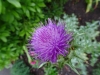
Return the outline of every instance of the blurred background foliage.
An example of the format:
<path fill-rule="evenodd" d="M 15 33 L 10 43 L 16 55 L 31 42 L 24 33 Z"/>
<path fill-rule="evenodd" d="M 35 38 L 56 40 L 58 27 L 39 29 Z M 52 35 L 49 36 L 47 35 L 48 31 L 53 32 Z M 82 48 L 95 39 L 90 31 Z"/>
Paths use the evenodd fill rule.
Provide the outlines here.
<path fill-rule="evenodd" d="M 34 30 L 32 29 L 37 23 L 38 22 L 39 22 L 41 18 L 44 18 L 44 14 L 42 12 L 42 8 L 45 7 L 44 1 L 42 0 L 24 0 L 26 1 L 22 0 L 11 0 L 3 1 L 5 0 L 0 0 L 0 69 L 5 68 L 3 67 L 8 67 L 8 65 L 12 62 L 10 61 L 14 61 L 18 58 L 19 54 L 22 54 L 23 53 L 23 49 L 22 46 L 25 45 L 25 44 L 27 40 L 30 35 L 30 31 L 31 32 Z"/>
<path fill-rule="evenodd" d="M 7 1 L 3 0 L 0 0 L 0 69 L 3 69 L 4 67 L 8 68 L 10 63 L 16 60 L 20 54 L 23 54 L 23 45 L 24 47 L 26 43 L 27 43 L 31 33 L 34 31 L 34 27 L 35 28 L 39 25 L 38 23 L 48 18 L 49 16 L 49 18 L 55 16 L 53 15 L 60 16 L 62 14 L 63 6 L 63 4 L 67 1 L 65 0 L 59 0 L 61 2 L 58 2 L 58 0 L 6 0 Z M 60 10 L 62 11 L 59 11 L 59 7 L 61 7 Z"/>

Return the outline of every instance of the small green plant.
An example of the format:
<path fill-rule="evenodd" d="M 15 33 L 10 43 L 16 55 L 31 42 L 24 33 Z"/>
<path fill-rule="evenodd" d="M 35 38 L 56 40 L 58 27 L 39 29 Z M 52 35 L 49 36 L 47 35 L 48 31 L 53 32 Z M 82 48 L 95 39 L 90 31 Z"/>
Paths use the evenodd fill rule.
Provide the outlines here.
<path fill-rule="evenodd" d="M 11 75 L 31 75 L 30 72 L 30 68 L 21 60 L 17 60 L 14 64 L 12 68 L 11 69 Z"/>
<path fill-rule="evenodd" d="M 81 69 L 81 72 L 80 73 L 84 75 L 87 75 L 86 66 L 88 66 L 88 60 L 89 61 L 91 61 L 90 64 L 92 67 L 96 62 L 97 61 L 99 54 L 100 56 L 100 43 L 96 41 L 96 36 L 98 36 L 100 32 L 98 30 L 97 32 L 98 25 L 99 27 L 98 21 L 95 21 L 91 23 L 87 22 L 86 21 L 86 26 L 78 26 L 79 22 L 78 24 L 78 20 L 75 15 L 72 15 L 71 17 L 67 15 L 66 15 L 62 18 L 64 18 L 62 21 L 66 22 L 66 28 L 73 33 L 73 40 L 71 44 L 72 46 L 70 50 L 69 50 L 70 52 L 68 56 L 66 57 L 69 59 L 65 60 L 64 59 L 64 63 L 68 65 L 77 73 L 78 72 L 74 69 L 77 68 Z M 87 57 L 89 53 L 90 55 L 91 53 L 91 59 Z M 85 64 L 86 62 L 87 64 Z"/>
<path fill-rule="evenodd" d="M 100 63 L 97 63 L 95 67 L 94 69 L 93 67 L 93 73 L 92 71 L 93 75 L 100 75 Z"/>
<path fill-rule="evenodd" d="M 94 10 L 96 7 L 97 9 L 98 4 L 100 0 L 85 0 L 85 1 L 87 4 L 86 13 L 87 13 L 92 9 L 94 8 L 92 7 L 95 2 Z"/>
<path fill-rule="evenodd" d="M 58 73 L 57 68 L 52 65 L 48 65 L 50 64 L 46 65 L 46 67 L 44 67 L 45 75 L 57 75 Z"/>

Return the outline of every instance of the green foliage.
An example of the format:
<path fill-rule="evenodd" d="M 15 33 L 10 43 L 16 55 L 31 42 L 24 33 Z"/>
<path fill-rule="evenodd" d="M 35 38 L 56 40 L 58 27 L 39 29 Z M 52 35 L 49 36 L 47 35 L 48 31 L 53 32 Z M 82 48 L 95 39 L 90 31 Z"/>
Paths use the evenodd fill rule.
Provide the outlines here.
<path fill-rule="evenodd" d="M 21 60 L 17 60 L 14 64 L 12 68 L 11 69 L 11 75 L 31 75 L 30 72 L 30 68 Z"/>
<path fill-rule="evenodd" d="M 95 67 L 97 68 L 94 68 L 92 73 L 94 74 L 92 75 L 100 75 L 100 63 L 97 63 Z"/>
<path fill-rule="evenodd" d="M 64 4 L 69 0 L 51 0 L 53 1 L 49 3 L 45 3 L 48 5 L 46 6 L 48 7 L 44 8 L 44 14 L 47 14 L 45 15 L 47 19 L 49 16 L 49 18 L 53 18 L 55 16 L 60 17 L 63 13 Z"/>
<path fill-rule="evenodd" d="M 86 13 L 87 13 L 92 9 L 94 8 L 92 7 L 95 2 L 94 10 L 96 7 L 97 7 L 100 0 L 85 0 L 85 1 L 87 4 Z"/>
<path fill-rule="evenodd" d="M 57 75 L 58 73 L 57 68 L 52 65 L 50 65 L 48 64 L 45 68 L 44 66 L 45 75 Z"/>
<path fill-rule="evenodd" d="M 0 69 L 3 69 L 4 67 L 8 67 L 11 62 L 11 61 L 15 61 L 18 57 L 19 55 L 23 53 L 23 45 L 24 47 L 30 35 L 30 33 L 34 31 L 34 29 L 32 28 L 35 28 L 38 24 L 36 23 L 40 22 L 40 20 L 44 18 L 44 15 L 42 11 L 43 8 L 46 7 L 45 2 L 51 1 L 49 0 L 45 0 L 47 1 L 41 0 L 5 0 L 7 1 L 3 0 L 0 0 Z"/>
<path fill-rule="evenodd" d="M 15 61 L 18 57 L 21 53 L 22 54 L 24 49 L 23 48 L 27 42 L 27 41 L 30 37 L 31 32 L 33 32 L 35 27 L 38 25 L 38 21 L 39 22 L 45 18 L 49 17 L 53 17 L 56 14 L 58 14 L 55 16 L 61 15 L 64 2 L 66 1 L 64 0 L 60 0 L 60 4 L 59 2 L 55 0 L 56 1 L 48 0 L 24 0 L 26 1 L 22 0 L 9 0 L 3 1 L 5 0 L 0 0 L 0 25 L 1 23 L 0 28 L 0 69 L 3 69 L 4 67 L 8 67 L 11 62 L 11 61 Z M 60 9 L 60 11 L 61 9 L 60 14 L 55 13 L 59 11 L 59 6 L 61 7 Z M 49 5 L 47 4 L 48 6 L 47 8 L 45 3 L 49 3 L 51 4 Z M 49 7 L 49 6 L 50 6 L 50 10 Z M 47 13 L 44 12 L 46 11 Z M 54 5 L 55 3 L 55 7 Z M 54 10 L 56 11 L 53 11 Z M 45 15 L 47 16 L 44 16 Z"/>
<path fill-rule="evenodd" d="M 83 64 L 89 62 L 86 60 L 90 60 L 92 62 L 90 62 L 92 66 L 93 66 L 96 61 L 97 58 L 100 54 L 100 46 L 99 48 L 100 42 L 99 44 L 96 40 L 96 36 L 100 35 L 99 34 L 99 31 L 98 33 L 97 29 L 99 25 L 98 26 L 98 21 L 95 21 L 91 23 L 87 22 L 86 25 L 87 26 L 79 26 L 78 28 L 78 22 L 74 22 L 79 20 L 73 15 L 70 17 L 69 17 L 65 15 L 64 18 L 65 23 L 66 21 L 66 26 L 68 30 L 69 28 L 71 33 L 72 31 L 73 35 L 73 40 L 71 44 L 72 48 L 71 46 L 70 52 L 68 56 L 68 59 L 70 60 L 66 60 L 67 64 L 68 64 L 73 68 L 78 68 L 82 70 L 82 74 L 85 75 L 86 75 L 87 71 L 86 73 L 86 65 L 89 65 L 87 64 Z M 91 54 L 92 58 L 91 59 L 86 56 L 89 54 Z"/>

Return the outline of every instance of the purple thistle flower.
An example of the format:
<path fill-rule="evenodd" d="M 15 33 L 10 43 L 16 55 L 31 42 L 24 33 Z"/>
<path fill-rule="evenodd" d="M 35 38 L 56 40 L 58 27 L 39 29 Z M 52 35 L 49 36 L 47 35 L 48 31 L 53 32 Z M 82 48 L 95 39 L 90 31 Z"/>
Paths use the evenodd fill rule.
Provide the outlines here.
<path fill-rule="evenodd" d="M 36 57 L 43 61 L 49 61 L 53 63 L 57 62 L 57 59 L 59 55 L 63 55 L 64 56 L 68 53 L 67 49 L 70 47 L 69 42 L 70 42 L 72 38 L 71 34 L 70 34 L 65 30 L 65 26 L 64 23 L 60 22 L 57 23 L 57 24 L 51 20 L 49 19 L 48 18 L 48 23 L 44 26 L 42 26 L 36 30 L 32 37 L 31 42 L 30 41 L 31 47 L 29 48 L 34 49 L 34 53 L 38 56 Z"/>

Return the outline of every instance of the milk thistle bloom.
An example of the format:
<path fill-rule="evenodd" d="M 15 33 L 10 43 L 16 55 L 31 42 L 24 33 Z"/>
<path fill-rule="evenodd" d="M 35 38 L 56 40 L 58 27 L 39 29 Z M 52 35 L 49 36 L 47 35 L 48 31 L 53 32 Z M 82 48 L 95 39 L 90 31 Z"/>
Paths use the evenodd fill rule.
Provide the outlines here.
<path fill-rule="evenodd" d="M 70 33 L 67 33 L 69 32 L 65 30 L 65 26 L 64 23 L 60 22 L 57 23 L 52 21 L 51 19 L 48 19 L 48 23 L 46 25 L 42 26 L 39 28 L 38 27 L 34 33 L 33 32 L 32 38 L 30 43 L 31 47 L 29 48 L 34 49 L 34 53 L 36 54 L 37 58 L 38 58 L 43 61 L 46 62 L 44 61 L 49 61 L 53 63 L 57 62 L 57 59 L 59 55 L 61 55 L 66 56 L 66 55 L 68 52 L 68 48 L 70 47 L 69 42 L 71 41 L 72 37 Z"/>

